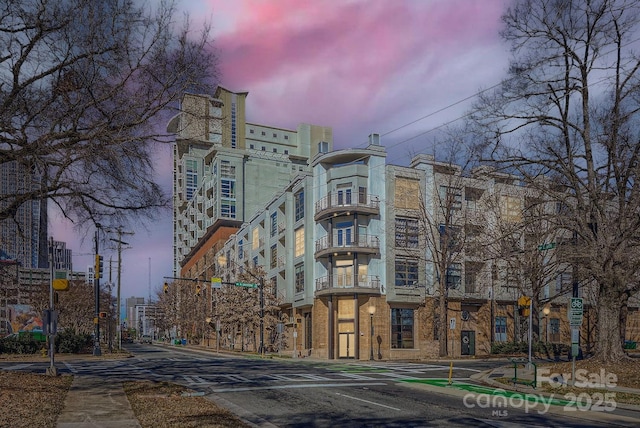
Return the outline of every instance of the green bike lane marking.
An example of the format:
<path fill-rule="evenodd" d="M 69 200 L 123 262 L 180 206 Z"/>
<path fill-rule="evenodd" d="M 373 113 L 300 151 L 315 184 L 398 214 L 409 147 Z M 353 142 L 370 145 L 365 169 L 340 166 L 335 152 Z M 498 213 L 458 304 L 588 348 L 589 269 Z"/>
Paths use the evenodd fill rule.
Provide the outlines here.
<path fill-rule="evenodd" d="M 487 387 L 468 383 L 456 382 L 449 383 L 448 379 L 436 378 L 428 379 L 400 379 L 399 382 L 425 384 L 438 387 L 451 388 L 477 394 L 481 394 L 489 396 L 502 396 L 509 399 L 515 398 L 537 403 L 549 403 L 558 406 L 575 406 L 576 402 L 547 396 L 542 396 L 538 394 L 528 393 L 524 393 L 497 388 Z"/>

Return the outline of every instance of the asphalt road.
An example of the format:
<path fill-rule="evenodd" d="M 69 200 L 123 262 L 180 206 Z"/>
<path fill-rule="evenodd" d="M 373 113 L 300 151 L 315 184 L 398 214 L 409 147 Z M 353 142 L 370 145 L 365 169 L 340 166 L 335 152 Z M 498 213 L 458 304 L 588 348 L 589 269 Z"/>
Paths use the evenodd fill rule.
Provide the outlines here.
<path fill-rule="evenodd" d="M 196 352 L 182 348 L 134 344 L 125 346 L 136 357 L 123 360 L 85 360 L 57 363 L 59 373 L 88 374 L 124 380 L 143 379 L 174 382 L 185 385 L 233 411 L 258 426 L 299 427 L 419 427 L 437 426 L 458 427 L 588 427 L 617 426 L 615 421 L 602 419 L 612 414 L 586 415 L 555 408 L 548 412 L 540 408 L 526 410 L 523 402 L 511 401 L 509 407 L 496 407 L 478 399 L 483 394 L 464 392 L 453 392 L 441 387 L 425 385 L 418 382 L 428 379 L 449 377 L 448 364 L 435 364 L 373 361 L 323 361 L 303 359 L 266 359 L 241 357 L 224 354 Z M 474 373 L 504 364 L 504 361 L 467 361 L 454 363 L 453 380 L 466 381 Z M 44 370 L 46 364 L 2 363 L 0 368 L 29 371 Z M 634 423 L 618 423 L 618 426 L 638 426 L 639 420 Z"/>

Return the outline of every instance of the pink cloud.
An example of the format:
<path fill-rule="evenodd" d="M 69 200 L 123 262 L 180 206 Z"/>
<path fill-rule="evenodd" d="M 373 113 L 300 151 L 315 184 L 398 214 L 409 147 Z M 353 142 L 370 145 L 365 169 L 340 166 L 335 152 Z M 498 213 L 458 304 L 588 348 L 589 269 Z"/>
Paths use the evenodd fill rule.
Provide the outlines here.
<path fill-rule="evenodd" d="M 455 0 L 436 2 L 329 2 L 305 1 L 282 0 L 269 2 L 253 1 L 243 2 L 233 30 L 218 35 L 215 42 L 220 54 L 224 85 L 233 90 L 249 90 L 248 110 L 249 120 L 293 128 L 299 122 L 309 122 L 331 126 L 337 131 L 347 126 L 352 128 L 374 115 L 389 115 L 389 106 L 406 104 L 432 86 L 458 86 L 447 80 L 447 70 L 485 45 L 498 43 L 499 18 L 505 1 L 483 1 Z M 459 78 L 473 81 L 474 70 L 468 70 L 468 75 Z M 430 99 L 429 106 L 435 106 L 440 100 Z M 402 82 L 401 77 L 409 75 L 414 79 Z"/>

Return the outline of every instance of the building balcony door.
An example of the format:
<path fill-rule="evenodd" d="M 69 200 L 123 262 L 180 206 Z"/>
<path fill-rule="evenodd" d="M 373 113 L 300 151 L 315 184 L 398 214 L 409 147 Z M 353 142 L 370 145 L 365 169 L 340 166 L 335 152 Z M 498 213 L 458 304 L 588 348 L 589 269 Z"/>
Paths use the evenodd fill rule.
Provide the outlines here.
<path fill-rule="evenodd" d="M 349 247 L 354 245 L 354 228 L 352 222 L 342 222 L 337 224 L 334 231 L 333 247 Z"/>

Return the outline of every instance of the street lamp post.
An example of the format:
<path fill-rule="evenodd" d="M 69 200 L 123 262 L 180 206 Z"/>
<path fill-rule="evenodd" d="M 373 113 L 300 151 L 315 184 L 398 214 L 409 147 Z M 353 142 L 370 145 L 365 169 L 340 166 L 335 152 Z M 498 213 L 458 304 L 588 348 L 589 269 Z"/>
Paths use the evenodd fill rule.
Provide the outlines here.
<path fill-rule="evenodd" d="M 210 340 L 210 333 L 209 328 L 211 327 L 211 323 L 212 319 L 209 317 L 208 316 L 205 320 L 207 324 L 207 348 L 209 348 Z"/>
<path fill-rule="evenodd" d="M 374 337 L 373 314 L 374 316 L 375 310 L 375 306 L 371 306 L 367 309 L 370 315 L 370 360 L 373 361 L 374 359 L 373 341 Z"/>
<path fill-rule="evenodd" d="M 546 305 L 543 309 L 544 318 L 545 328 L 545 343 L 548 343 L 548 331 L 549 329 L 548 320 L 547 318 L 550 312 L 550 308 L 547 306 Z"/>

